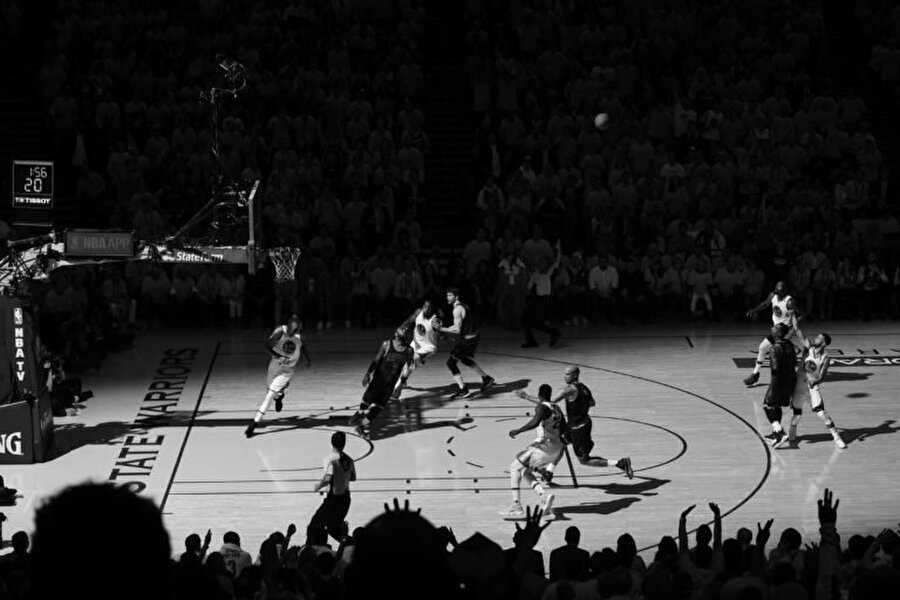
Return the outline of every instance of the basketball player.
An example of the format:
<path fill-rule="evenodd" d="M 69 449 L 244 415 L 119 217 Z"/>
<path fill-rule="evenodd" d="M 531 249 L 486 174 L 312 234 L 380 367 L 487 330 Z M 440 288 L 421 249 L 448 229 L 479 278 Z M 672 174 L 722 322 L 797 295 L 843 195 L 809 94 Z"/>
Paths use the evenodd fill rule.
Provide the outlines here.
<path fill-rule="evenodd" d="M 329 535 L 340 543 L 347 534 L 345 520 L 349 510 L 351 501 L 350 494 L 350 482 L 356 481 L 357 476 L 353 459 L 344 452 L 346 441 L 346 435 L 342 432 L 334 432 L 331 437 L 332 451 L 324 458 L 324 473 L 322 479 L 314 488 L 315 493 L 327 488 L 327 494 L 322 503 L 310 521 L 310 526 L 319 525 L 324 526 Z"/>
<path fill-rule="evenodd" d="M 782 409 L 790 404 L 796 384 L 796 354 L 793 344 L 785 338 L 791 326 L 784 323 L 779 323 L 772 327 L 771 333 L 774 343 L 772 347 L 770 363 L 771 379 L 765 395 L 763 406 L 766 415 L 771 424 L 774 437 L 772 441 L 773 448 L 777 448 L 787 442 L 788 437 L 781 424 Z"/>
<path fill-rule="evenodd" d="M 799 317 L 793 297 L 788 292 L 786 284 L 782 281 L 778 281 L 773 292 L 757 306 L 751 309 L 746 313 L 746 317 L 753 317 L 759 312 L 771 305 L 773 325 L 784 324 L 788 327 L 786 338 L 794 344 L 797 350 L 801 350 L 801 344 L 795 333 L 792 325 L 795 315 Z M 751 387 L 758 381 L 761 367 L 772 349 L 773 341 L 769 335 L 759 344 L 757 357 L 753 373 L 744 379 L 744 384 Z"/>
<path fill-rule="evenodd" d="M 446 290 L 447 303 L 452 307 L 453 323 L 451 327 L 438 327 L 439 332 L 452 335 L 456 338 L 456 344 L 451 350 L 447 365 L 458 387 L 457 391 L 450 396 L 451 400 L 473 396 L 475 391 L 467 391 L 462 376 L 458 367 L 459 362 L 473 369 L 481 376 L 482 381 L 481 392 L 485 391 L 496 381 L 483 370 L 474 358 L 480 338 L 474 314 L 469 307 L 459 300 L 459 288 L 451 287 Z"/>
<path fill-rule="evenodd" d="M 551 509 L 555 494 L 546 493 L 545 485 L 541 478 L 535 476 L 535 472 L 557 462 L 562 456 L 565 446 L 564 434 L 566 429 L 566 422 L 562 411 L 557 404 L 558 400 L 551 398 L 552 390 L 548 384 L 542 384 L 539 388 L 537 405 L 532 419 L 525 425 L 509 432 L 509 437 L 514 438 L 522 432 L 537 429 L 537 437 L 524 451 L 520 452 L 510 466 L 510 480 L 513 502 L 511 506 L 498 514 L 516 519 L 525 515 L 520 499 L 520 484 L 523 477 L 542 498 L 542 511 L 545 516 L 552 515 Z"/>
<path fill-rule="evenodd" d="M 267 393 L 253 420 L 244 431 L 247 438 L 252 437 L 255 429 L 259 424 L 264 416 L 270 404 L 274 399 L 276 412 L 281 412 L 283 406 L 284 392 L 289 384 L 300 356 L 304 357 L 307 369 L 311 365 L 311 361 L 300 333 L 300 319 L 296 313 L 291 315 L 290 319 L 287 324 L 279 327 L 270 335 L 266 343 L 266 348 L 272 356 L 269 363 L 267 377 Z"/>
<path fill-rule="evenodd" d="M 392 398 L 399 398 L 401 390 L 406 384 L 409 377 L 416 368 L 424 364 L 427 358 L 437 350 L 437 330 L 441 325 L 440 318 L 436 315 L 431 300 L 425 300 L 422 306 L 413 313 L 404 323 L 401 327 L 406 328 L 412 332 L 412 340 L 411 345 L 414 355 L 414 360 L 406 366 L 395 389 Z"/>
<path fill-rule="evenodd" d="M 572 364 L 566 368 L 564 378 L 566 386 L 551 400 L 554 404 L 564 400 L 568 427 L 568 439 L 580 464 L 592 467 L 603 467 L 614 466 L 622 470 L 629 479 L 633 478 L 633 470 L 630 458 L 610 459 L 589 455 L 594 446 L 591 435 L 592 421 L 589 415 L 589 409 L 597 404 L 589 388 L 579 381 L 580 368 Z M 535 471 L 548 483 L 552 480 L 554 470 L 559 461 L 557 460 L 546 468 Z M 522 390 L 516 393 L 521 398 L 539 404 L 541 399 L 530 396 Z"/>
<path fill-rule="evenodd" d="M 788 438 L 791 445 L 796 443 L 797 431 L 802 415 L 803 404 L 807 402 L 811 405 L 813 411 L 824 423 L 838 448 L 845 449 L 846 444 L 837 430 L 834 423 L 825 409 L 824 404 L 820 391 L 820 385 L 828 369 L 828 355 L 827 348 L 831 342 L 830 336 L 826 333 L 820 333 L 811 340 L 806 337 L 795 321 L 794 328 L 804 348 L 791 403 L 793 414 L 791 419 Z"/>
<path fill-rule="evenodd" d="M 356 427 L 356 433 L 367 440 L 369 436 L 368 428 L 390 399 L 401 375 L 405 367 L 414 360 L 413 350 L 407 341 L 408 331 L 401 326 L 394 333 L 392 338 L 383 342 L 362 380 L 362 385 L 366 388 L 360 405 L 355 414 L 350 417 L 349 425 Z"/>

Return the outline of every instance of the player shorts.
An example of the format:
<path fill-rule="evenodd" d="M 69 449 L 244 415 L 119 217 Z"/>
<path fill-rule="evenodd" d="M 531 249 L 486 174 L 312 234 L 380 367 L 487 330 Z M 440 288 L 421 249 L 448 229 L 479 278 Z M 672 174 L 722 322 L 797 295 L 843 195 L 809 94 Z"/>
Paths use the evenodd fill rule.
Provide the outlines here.
<path fill-rule="evenodd" d="M 276 393 L 283 392 L 288 386 L 295 369 L 292 367 L 285 367 L 276 359 L 272 359 L 269 364 L 267 376 L 267 386 L 269 390 Z"/>
<path fill-rule="evenodd" d="M 792 408 L 797 409 L 802 409 L 807 402 L 811 407 L 813 411 L 824 410 L 824 403 L 818 386 L 811 388 L 804 377 L 799 377 L 792 397 L 791 404 Z"/>
<path fill-rule="evenodd" d="M 804 349 L 802 341 L 794 328 L 790 328 L 785 336 L 786 340 L 790 341 L 798 352 Z M 765 337 L 764 341 L 765 345 L 764 349 L 767 353 L 771 349 L 774 344 L 774 339 L 771 334 Z"/>
<path fill-rule="evenodd" d="M 575 422 L 570 422 L 568 426 L 568 436 L 574 452 L 577 457 L 588 457 L 595 444 L 592 439 L 592 421 L 589 417 Z"/>
<path fill-rule="evenodd" d="M 387 382 L 380 373 L 376 371 L 372 378 L 363 395 L 362 401 L 367 404 L 380 406 L 385 407 L 389 401 L 395 385 L 397 381 L 391 382 Z"/>
<path fill-rule="evenodd" d="M 517 458 L 521 464 L 527 468 L 534 469 L 544 468 L 551 464 L 555 464 L 560 458 L 565 447 L 559 443 L 554 443 L 544 440 L 535 442 L 523 451 L 518 454 Z"/>
<path fill-rule="evenodd" d="M 470 338 L 464 338 L 460 337 L 456 344 L 450 352 L 451 356 L 457 359 L 470 359 L 474 358 L 480 339 L 480 335 L 477 334 Z"/>
<path fill-rule="evenodd" d="M 773 377 L 766 392 L 764 400 L 764 404 L 774 407 L 778 406 L 785 407 L 790 405 L 796 384 L 796 375 L 784 378 Z"/>
<path fill-rule="evenodd" d="M 435 346 L 427 344 L 420 344 L 414 339 L 411 344 L 414 354 L 415 361 L 419 364 L 424 364 L 427 358 L 436 352 L 437 348 Z"/>

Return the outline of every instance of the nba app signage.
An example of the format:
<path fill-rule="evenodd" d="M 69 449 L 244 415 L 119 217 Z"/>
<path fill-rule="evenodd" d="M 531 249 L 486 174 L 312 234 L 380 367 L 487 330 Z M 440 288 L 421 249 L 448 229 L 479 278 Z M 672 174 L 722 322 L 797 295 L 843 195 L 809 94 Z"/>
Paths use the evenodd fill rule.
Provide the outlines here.
<path fill-rule="evenodd" d="M 25 379 L 25 357 L 24 350 L 25 342 L 24 321 L 22 307 L 17 307 L 13 309 L 14 335 L 14 356 L 15 374 L 19 383 L 23 383 Z"/>

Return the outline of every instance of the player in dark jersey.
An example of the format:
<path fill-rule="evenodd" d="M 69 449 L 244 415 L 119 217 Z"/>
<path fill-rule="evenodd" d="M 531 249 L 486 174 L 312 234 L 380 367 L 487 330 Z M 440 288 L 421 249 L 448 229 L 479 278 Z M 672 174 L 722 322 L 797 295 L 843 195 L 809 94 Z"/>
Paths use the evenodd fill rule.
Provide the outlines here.
<path fill-rule="evenodd" d="M 771 379 L 765 395 L 763 405 L 764 411 L 772 427 L 774 437 L 772 443 L 774 448 L 780 447 L 789 439 L 781 424 L 782 408 L 790 405 L 793 392 L 796 385 L 796 376 L 797 356 L 793 344 L 786 337 L 791 328 L 786 324 L 780 323 L 773 326 L 771 333 L 773 340 L 770 363 Z"/>
<path fill-rule="evenodd" d="M 450 353 L 447 365 L 459 389 L 450 396 L 450 400 L 472 396 L 476 392 L 467 390 L 458 366 L 460 362 L 464 365 L 473 369 L 481 376 L 482 382 L 481 391 L 485 391 L 495 382 L 494 378 L 487 374 L 475 360 L 475 354 L 480 338 L 474 312 L 466 305 L 459 300 L 459 288 L 451 287 L 446 290 L 447 303 L 452 307 L 453 323 L 450 327 L 439 327 L 438 332 L 455 336 L 456 342 Z"/>
<path fill-rule="evenodd" d="M 566 368 L 564 377 L 566 385 L 553 399 L 554 403 L 562 401 L 565 405 L 568 428 L 568 439 L 579 462 L 583 465 L 593 467 L 603 467 L 614 466 L 622 470 L 629 479 L 634 476 L 630 457 L 615 459 L 589 455 L 594 446 L 592 438 L 592 422 L 588 410 L 596 404 L 590 389 L 579 381 L 580 368 L 572 364 Z M 552 478 L 557 460 L 538 472 L 548 483 Z M 517 392 L 517 396 L 536 403 L 540 400 L 532 397 L 523 391 Z"/>
<path fill-rule="evenodd" d="M 403 326 L 394 331 L 392 339 L 383 342 L 362 380 L 362 385 L 366 388 L 360 405 L 356 412 L 350 419 L 349 424 L 356 427 L 357 434 L 368 439 L 368 427 L 388 402 L 394 390 L 405 367 L 414 360 L 414 352 L 409 344 L 408 331 Z"/>

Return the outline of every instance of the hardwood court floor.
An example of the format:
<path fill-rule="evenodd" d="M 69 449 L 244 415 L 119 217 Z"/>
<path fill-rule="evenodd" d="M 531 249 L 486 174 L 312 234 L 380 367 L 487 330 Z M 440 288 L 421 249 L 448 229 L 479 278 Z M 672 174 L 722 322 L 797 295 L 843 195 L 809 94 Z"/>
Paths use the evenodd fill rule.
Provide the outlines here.
<path fill-rule="evenodd" d="M 837 451 L 821 422 L 807 410 L 800 428 L 801 442 L 797 448 L 771 451 L 762 438 L 769 430 L 760 406 L 768 374 L 752 389 L 741 384 L 754 355 L 766 325 L 756 324 L 568 330 L 558 348 L 521 349 L 516 332 L 485 330 L 478 358 L 499 383 L 488 395 L 451 402 L 445 348 L 414 375 L 404 396 L 410 410 L 392 406 L 370 443 L 351 434 L 347 451 L 357 459 L 360 479 L 354 486 L 350 526 L 363 525 L 394 497 L 408 501 L 436 524 L 450 524 L 460 541 L 478 530 L 507 546 L 515 527 L 496 514 L 510 503 L 508 464 L 533 438 L 531 431 L 511 440 L 506 432 L 528 420 L 531 406 L 512 395 L 519 388 L 535 393 L 540 382 L 560 387 L 565 364 L 578 364 L 599 405 L 593 409 L 595 452 L 608 457 L 631 456 L 636 472 L 631 482 L 615 469 L 595 469 L 574 465 L 580 486 L 575 489 L 564 461 L 557 470 L 556 505 L 562 516 L 540 542 L 544 551 L 562 543 L 563 526 L 575 523 L 582 531 L 582 546 L 593 549 L 614 545 L 619 533 L 632 532 L 640 548 L 652 548 L 662 535 L 675 535 L 679 512 L 692 503 L 698 505 L 689 522 L 691 529 L 711 519 L 705 504 L 716 501 L 724 511 L 726 535 L 774 516 L 774 536 L 787 526 L 797 527 L 807 540 L 817 537 L 816 500 L 827 486 L 841 499 L 840 532 L 874 533 L 897 522 L 900 496 L 897 392 L 900 368 L 900 328 L 893 324 L 840 323 L 828 326 L 837 359 L 822 390 L 826 405 L 850 447 Z M 288 391 L 283 413 L 269 413 L 266 426 L 250 441 L 242 434 L 265 390 L 265 331 L 222 330 L 202 332 L 149 332 L 140 337 L 137 348 L 112 356 L 100 373 L 85 380 L 96 394 L 77 415 L 56 420 L 61 455 L 44 465 L 0 468 L 8 484 L 25 495 L 17 507 L 7 508 L 6 532 L 32 528 L 33 513 L 42 498 L 66 485 L 87 480 L 129 482 L 160 504 L 177 552 L 186 534 L 212 529 L 216 548 L 226 530 L 240 531 L 245 546 L 254 554 L 265 535 L 294 521 L 302 532 L 321 498 L 312 492 L 333 430 L 341 430 L 360 397 L 362 376 L 384 331 L 334 330 L 306 335 L 313 366 L 299 367 Z M 535 504 L 537 495 L 525 488 L 522 501 Z"/>

